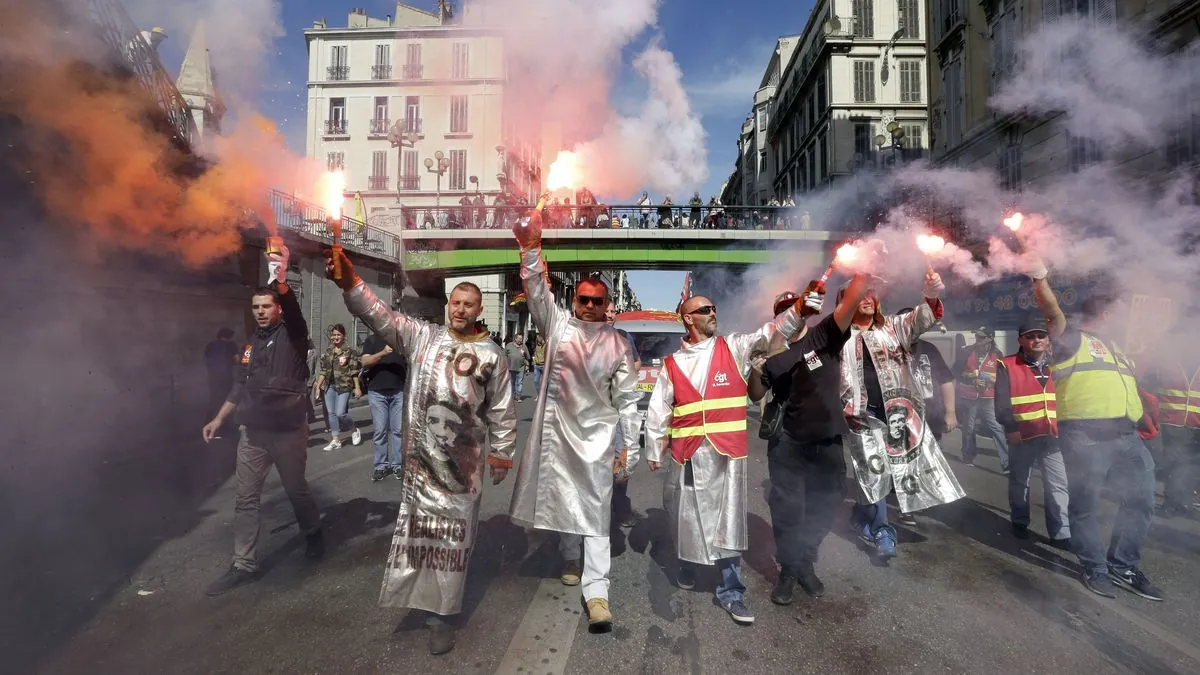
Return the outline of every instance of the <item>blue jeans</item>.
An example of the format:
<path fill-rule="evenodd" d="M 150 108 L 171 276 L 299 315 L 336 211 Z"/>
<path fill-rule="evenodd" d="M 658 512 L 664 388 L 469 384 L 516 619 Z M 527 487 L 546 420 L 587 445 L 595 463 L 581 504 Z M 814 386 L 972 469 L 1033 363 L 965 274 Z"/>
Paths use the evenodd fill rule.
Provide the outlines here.
<path fill-rule="evenodd" d="M 353 431 L 355 427 L 354 423 L 348 414 L 348 408 L 351 392 L 338 392 L 332 385 L 325 389 L 324 401 L 332 435 L 336 439 L 342 431 Z"/>
<path fill-rule="evenodd" d="M 514 398 L 520 398 L 523 394 L 523 388 L 525 372 L 522 368 L 522 370 L 510 370 L 510 377 L 512 388 L 512 393 Z"/>
<path fill-rule="evenodd" d="M 721 575 L 721 580 L 716 589 L 716 596 L 719 602 L 724 606 L 735 600 L 743 600 L 746 588 L 740 577 L 741 557 L 735 557 L 719 559 L 716 564 Z M 694 564 L 687 561 L 680 560 L 680 568 L 694 569 Z"/>
<path fill-rule="evenodd" d="M 1009 457 L 1006 434 L 1004 429 L 995 416 L 995 398 L 983 398 L 972 400 L 959 398 L 958 410 L 962 416 L 962 459 L 968 463 L 973 462 L 977 454 L 977 422 L 982 422 L 995 445 L 1002 469 L 1009 469 Z"/>
<path fill-rule="evenodd" d="M 375 470 L 398 470 L 402 467 L 401 448 L 401 438 L 403 419 L 403 408 L 404 396 L 403 392 L 388 394 L 368 390 L 367 395 L 371 410 L 373 421 L 374 466 Z"/>
<path fill-rule="evenodd" d="M 876 534 L 884 527 L 889 526 L 886 500 L 886 498 L 874 504 L 854 504 L 852 511 L 852 517 L 856 528 L 865 525 L 870 525 L 870 531 L 872 535 Z"/>
<path fill-rule="evenodd" d="M 535 395 L 540 394 L 541 382 L 544 372 L 544 366 L 538 365 L 533 366 L 533 384 Z"/>
<path fill-rule="evenodd" d="M 1069 498 L 1068 481 L 1061 451 L 1058 447 L 1057 440 L 1051 437 L 1041 437 L 1013 444 L 1010 449 L 1011 472 L 1009 476 L 1008 491 L 1012 523 L 1026 526 L 1030 525 L 1029 483 L 1032 467 L 1036 464 L 1041 465 L 1045 507 L 1044 512 L 1048 536 L 1052 539 L 1067 539 L 1071 537 L 1068 512 Z"/>
<path fill-rule="evenodd" d="M 1140 437 L 1132 429 L 1114 438 L 1097 441 L 1079 430 L 1068 428 L 1061 431 L 1059 440 L 1067 475 L 1069 495 L 1068 515 L 1074 550 L 1084 568 L 1094 573 L 1104 573 L 1108 564 L 1119 569 L 1133 568 L 1140 564 L 1143 542 L 1149 530 L 1155 499 L 1156 483 L 1154 461 Z M 1106 556 L 1100 528 L 1099 507 L 1107 478 L 1112 478 L 1113 490 L 1120 500 L 1120 506 L 1115 518 Z"/>

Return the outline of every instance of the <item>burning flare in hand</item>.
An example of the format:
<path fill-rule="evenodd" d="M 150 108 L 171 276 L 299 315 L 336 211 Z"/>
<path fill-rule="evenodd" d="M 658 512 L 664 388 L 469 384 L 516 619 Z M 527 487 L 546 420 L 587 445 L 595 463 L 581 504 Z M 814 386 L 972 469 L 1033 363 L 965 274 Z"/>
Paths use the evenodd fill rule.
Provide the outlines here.
<path fill-rule="evenodd" d="M 322 177 L 320 189 L 321 198 L 327 213 L 327 220 L 332 230 L 333 240 L 331 259 L 333 263 L 333 280 L 338 281 L 342 276 L 342 267 L 341 263 L 342 253 L 341 238 L 342 222 L 341 211 L 345 189 L 345 178 L 344 171 L 326 172 Z"/>
<path fill-rule="evenodd" d="M 1021 212 L 1015 212 L 1004 219 L 1003 222 L 1005 226 L 1015 233 L 1021 228 L 1025 217 Z"/>
<path fill-rule="evenodd" d="M 583 174 L 578 155 L 570 151 L 559 151 L 555 161 L 551 165 L 548 172 L 546 182 L 546 188 L 551 191 L 557 191 L 561 189 L 574 190 L 582 186 L 583 182 Z"/>
<path fill-rule="evenodd" d="M 945 240 L 940 236 L 924 234 L 919 234 L 917 237 L 917 245 L 920 250 L 928 256 L 937 254 L 943 250 L 946 244 Z"/>

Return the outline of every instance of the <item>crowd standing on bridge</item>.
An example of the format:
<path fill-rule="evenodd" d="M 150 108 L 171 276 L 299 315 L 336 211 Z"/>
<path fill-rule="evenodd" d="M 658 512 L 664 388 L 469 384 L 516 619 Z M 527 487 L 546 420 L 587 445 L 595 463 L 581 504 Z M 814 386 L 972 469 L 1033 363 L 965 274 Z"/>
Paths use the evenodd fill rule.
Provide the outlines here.
<path fill-rule="evenodd" d="M 739 557 L 751 547 L 746 520 L 747 404 L 767 396 L 759 435 L 768 441 L 769 503 L 779 575 L 770 600 L 790 605 L 797 585 L 815 598 L 826 591 L 816 572 L 820 546 L 845 495 L 846 454 L 854 467 L 852 529 L 882 561 L 899 554 L 886 500 L 894 492 L 902 522 L 913 523 L 912 514 L 965 496 L 938 443 L 957 426 L 956 405 L 964 409 L 964 437 L 974 436 L 975 420 L 996 420 L 1001 465 L 1007 477 L 1013 536 L 1031 538 L 1028 490 L 1032 465 L 1042 468 L 1050 545 L 1076 552 L 1085 588 L 1110 599 L 1116 586 L 1153 601 L 1164 597 L 1139 566 L 1155 503 L 1156 465 L 1146 441 L 1158 443 L 1168 470 L 1165 508 L 1171 513 L 1188 512 L 1200 451 L 1200 364 L 1154 355 L 1140 372 L 1112 338 L 1121 300 L 1094 296 L 1084 303 L 1081 322 L 1068 322 L 1048 284 L 1046 266 L 1035 260 L 1028 271 L 1043 316 L 1019 327 L 1019 350 L 1007 356 L 996 350 L 986 327 L 976 331 L 976 343 L 952 371 L 922 335 L 942 319 L 944 283 L 932 268 L 925 278 L 923 303 L 890 316 L 883 311 L 884 280 L 857 273 L 838 293 L 834 312 L 809 327 L 807 319 L 822 312 L 826 291 L 822 280 L 776 299 L 773 319 L 751 334 L 717 335 L 718 307 L 703 295 L 683 299 L 677 311 L 688 333 L 660 371 L 645 420 L 646 457 L 652 470 L 665 469 L 663 500 L 678 561 L 674 580 L 683 589 L 695 587 L 695 565 L 715 565 L 720 573 L 716 599 L 738 624 L 753 623 Z M 447 326 L 429 324 L 389 308 L 366 287 L 343 252 L 331 250 L 327 274 L 343 289 L 347 308 L 374 332 L 368 367 L 395 353 L 407 362 L 403 418 L 399 458 L 376 454 L 376 481 L 382 467 L 401 480 L 400 505 L 379 604 L 424 611 L 434 655 L 451 651 L 476 530 L 485 464 L 497 485 L 511 469 L 516 445 L 515 391 L 509 371 L 536 368 L 534 415 L 509 509 L 515 524 L 559 534 L 563 585 L 580 585 L 590 627 L 605 631 L 615 621 L 608 601 L 611 518 L 628 527 L 637 521 L 624 490 L 641 454 L 637 345 L 612 325 L 610 291 L 598 278 L 579 280 L 570 311 L 555 304 L 541 247 L 544 214 L 536 209 L 512 227 L 521 248 L 521 278 L 538 335 L 537 351 L 504 352 L 481 322 L 482 292 L 463 282 L 449 294 Z M 251 303 L 258 329 L 240 357 L 241 373 L 202 436 L 211 442 L 235 412 L 239 426 L 234 562 L 207 592 L 216 596 L 257 578 L 259 503 L 269 466 L 276 464 L 312 559 L 325 553 L 319 514 L 305 478 L 309 330 L 286 281 L 287 249 L 269 255 L 270 284 L 254 292 Z M 317 379 L 335 391 L 360 386 L 340 372 L 361 357 L 335 341 Z M 1107 483 L 1121 499 L 1107 550 L 1100 529 L 1098 502 Z M 974 460 L 974 446 L 964 441 L 963 462 Z"/>

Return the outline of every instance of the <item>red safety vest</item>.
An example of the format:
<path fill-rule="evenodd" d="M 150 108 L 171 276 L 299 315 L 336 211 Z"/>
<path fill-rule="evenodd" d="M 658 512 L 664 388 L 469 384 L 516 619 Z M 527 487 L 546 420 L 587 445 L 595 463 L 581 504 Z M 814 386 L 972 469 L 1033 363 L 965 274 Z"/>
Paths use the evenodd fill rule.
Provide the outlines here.
<path fill-rule="evenodd" d="M 974 400 L 982 397 L 995 399 L 995 376 L 997 364 L 999 360 L 995 351 L 989 351 L 984 358 L 982 365 L 978 364 L 978 355 L 973 350 L 969 355 L 964 368 L 964 372 L 957 383 L 957 391 L 959 396 L 968 400 Z M 974 382 L 981 378 L 985 379 L 988 383 L 985 389 L 981 392 Z"/>
<path fill-rule="evenodd" d="M 673 356 L 666 357 L 664 365 L 674 390 L 674 403 L 670 432 L 672 457 L 681 464 L 689 460 L 706 438 L 717 452 L 732 459 L 744 458 L 747 454 L 746 429 L 747 388 L 745 379 L 724 338 L 717 336 L 708 370 L 708 379 L 702 395 L 679 368 Z"/>
<path fill-rule="evenodd" d="M 1189 381 L 1182 366 L 1176 366 L 1161 369 L 1159 386 L 1154 393 L 1158 396 L 1161 413 L 1161 424 L 1179 427 L 1200 428 L 1200 368 L 1195 372 Z"/>
<path fill-rule="evenodd" d="M 1058 437 L 1058 428 L 1056 410 L 1056 398 L 1053 377 L 1048 378 L 1044 389 L 1031 368 L 1018 354 L 1003 358 L 999 363 L 1009 372 L 1010 394 L 1013 416 L 1017 424 L 1017 429 L 1023 441 L 1046 436 Z"/>

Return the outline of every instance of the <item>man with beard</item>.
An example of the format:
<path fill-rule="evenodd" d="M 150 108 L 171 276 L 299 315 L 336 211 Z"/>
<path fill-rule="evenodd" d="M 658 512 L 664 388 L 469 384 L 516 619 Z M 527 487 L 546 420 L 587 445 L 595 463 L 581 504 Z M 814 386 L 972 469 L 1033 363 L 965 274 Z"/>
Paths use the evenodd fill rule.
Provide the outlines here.
<path fill-rule="evenodd" d="M 529 442 L 521 462 L 510 510 L 513 521 L 523 526 L 559 532 L 564 565 L 561 580 L 566 585 L 581 585 L 591 627 L 599 632 L 611 629 L 612 615 L 608 605 L 611 505 L 614 481 L 614 464 L 611 443 L 619 423 L 628 449 L 623 474 L 630 473 L 638 461 L 640 417 L 638 411 L 637 371 L 626 339 L 604 321 L 610 300 L 607 285 L 597 278 L 585 278 L 576 284 L 572 313 L 555 304 L 541 252 L 542 213 L 534 208 L 527 223 L 517 223 L 512 230 L 521 246 L 521 273 L 531 317 L 546 342 L 544 375 L 531 425 Z M 580 566 L 582 544 L 584 563 Z"/>
<path fill-rule="evenodd" d="M 1114 599 L 1114 584 L 1146 599 L 1161 601 L 1164 595 L 1139 568 L 1143 544 L 1151 524 L 1156 488 L 1155 463 L 1136 429 L 1144 414 L 1133 365 L 1110 336 L 1122 317 L 1129 316 L 1128 307 L 1118 298 L 1095 295 L 1083 301 L 1079 323 L 1071 325 L 1062 311 L 1047 279 L 1048 271 L 1040 260 L 1031 260 L 1029 274 L 1054 347 L 1049 371 L 1054 382 L 1060 446 L 1066 469 L 1069 499 L 1068 510 L 1072 546 L 1083 568 L 1081 582 L 1094 594 Z M 1120 503 L 1106 555 L 1100 528 L 1100 500 L 1109 476 Z"/>
<path fill-rule="evenodd" d="M 382 606 L 411 608 L 428 612 L 429 646 L 431 654 L 445 654 L 454 648 L 454 629 L 445 618 L 461 611 L 467 565 L 476 537 L 484 463 L 489 466 L 493 484 L 501 482 L 510 470 L 515 446 L 515 413 L 505 354 L 476 323 L 482 312 L 482 294 L 476 285 L 464 282 L 453 288 L 448 301 L 449 327 L 432 324 L 390 310 L 357 276 L 349 259 L 341 252 L 341 278 L 334 280 L 344 291 L 345 306 L 396 351 L 402 352 L 409 365 L 402 445 L 403 470 L 400 506 L 380 597 Z M 334 265 L 331 259 L 327 271 L 332 279 Z"/>
<path fill-rule="evenodd" d="M 843 347 L 841 370 L 842 399 L 849 429 L 844 438 L 853 462 L 859 488 L 853 522 L 861 540 L 876 547 L 882 559 L 896 556 L 896 534 L 887 517 L 886 497 L 895 485 L 900 511 L 907 513 L 960 499 L 964 494 L 924 419 L 924 405 L 911 368 L 914 345 L 921 334 L 933 327 L 943 309 L 939 297 L 944 287 L 940 275 L 932 271 L 927 274 L 923 293 L 926 301 L 908 314 L 889 317 L 882 312 L 878 291 L 872 288 L 856 307 L 850 339 Z"/>
<path fill-rule="evenodd" d="M 745 603 L 745 588 L 740 575 L 740 553 L 748 548 L 746 514 L 746 437 L 747 377 L 755 359 L 785 345 L 799 329 L 802 321 L 800 311 L 817 314 L 824 299 L 813 281 L 802 297 L 754 333 L 717 336 L 717 307 L 705 296 L 694 296 L 682 302 L 678 309 L 687 332 L 680 350 L 665 359 L 647 410 L 646 433 L 649 466 L 656 471 L 664 462 L 670 465 L 663 493 L 679 561 L 678 584 L 683 589 L 695 588 L 695 564 L 717 565 L 722 579 L 715 592 L 719 603 L 739 625 L 753 624 L 754 616 Z"/>

